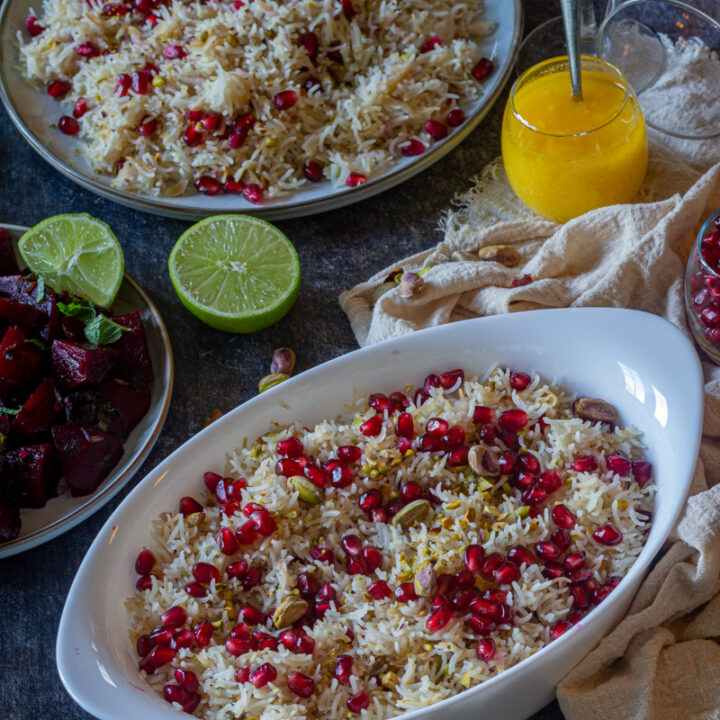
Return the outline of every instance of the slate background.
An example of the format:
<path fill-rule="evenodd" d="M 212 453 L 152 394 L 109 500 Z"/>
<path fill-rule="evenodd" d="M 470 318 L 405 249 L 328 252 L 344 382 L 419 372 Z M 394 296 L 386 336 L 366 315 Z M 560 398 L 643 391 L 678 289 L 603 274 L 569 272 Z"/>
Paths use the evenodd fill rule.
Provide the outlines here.
<path fill-rule="evenodd" d="M 174 349 L 176 374 L 172 402 L 163 432 L 143 468 L 113 500 L 74 529 L 44 545 L 0 562 L 0 717 L 15 720 L 88 720 L 92 717 L 73 702 L 60 683 L 55 664 L 55 638 L 63 604 L 75 574 L 91 542 L 110 514 L 148 471 L 201 428 L 204 419 L 215 407 L 226 411 L 255 395 L 258 379 L 266 374 L 274 348 L 287 345 L 297 352 L 297 373 L 357 348 L 356 341 L 336 299 L 339 293 L 397 259 L 431 246 L 441 239 L 436 223 L 455 195 L 468 187 L 470 178 L 500 153 L 500 125 L 506 95 L 502 96 L 480 126 L 455 150 L 423 173 L 380 196 L 322 215 L 277 223 L 296 246 L 303 270 L 299 298 L 290 313 L 276 325 L 250 336 L 232 336 L 210 329 L 184 310 L 174 292 L 167 273 L 167 255 L 187 224 L 138 212 L 99 198 L 69 181 L 40 159 L 21 138 L 4 111 L 0 107 L 0 222 L 30 226 L 57 213 L 87 212 L 108 222 L 124 246 L 127 270 L 149 292 L 165 319 Z M 558 0 L 526 0 L 525 32 L 560 12 Z M 561 720 L 563 716 L 555 702 L 534 716 L 533 720 Z"/>

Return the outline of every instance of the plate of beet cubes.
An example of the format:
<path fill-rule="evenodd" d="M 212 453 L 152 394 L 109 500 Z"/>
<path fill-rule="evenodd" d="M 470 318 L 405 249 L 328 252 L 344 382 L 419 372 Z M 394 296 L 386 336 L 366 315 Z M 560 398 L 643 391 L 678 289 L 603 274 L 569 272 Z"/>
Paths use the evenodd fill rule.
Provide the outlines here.
<path fill-rule="evenodd" d="M 56 292 L 22 268 L 14 245 L 26 228 L 0 224 L 0 558 L 34 547 L 73 527 L 111 499 L 133 476 L 157 439 L 169 407 L 173 378 L 173 360 L 168 334 L 157 308 L 138 284 L 126 274 L 111 310 L 96 308 L 79 297 Z M 85 326 L 99 315 L 104 332 L 87 334 Z"/>

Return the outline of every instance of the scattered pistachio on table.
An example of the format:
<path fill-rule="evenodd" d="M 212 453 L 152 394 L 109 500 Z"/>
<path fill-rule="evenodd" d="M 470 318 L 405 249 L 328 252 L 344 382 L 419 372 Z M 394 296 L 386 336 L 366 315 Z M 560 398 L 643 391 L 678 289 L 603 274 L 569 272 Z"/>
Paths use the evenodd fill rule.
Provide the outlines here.
<path fill-rule="evenodd" d="M 408 298 L 416 296 L 421 292 L 424 285 L 424 282 L 418 273 L 403 273 L 403 274 L 400 280 L 399 296 Z"/>
<path fill-rule="evenodd" d="M 204 428 L 211 424 L 215 421 L 219 419 L 224 413 L 218 408 L 214 408 L 206 417 L 203 423 L 203 428 Z"/>
<path fill-rule="evenodd" d="M 282 373 L 291 376 L 295 367 L 296 357 L 294 351 L 289 348 L 279 348 L 274 351 L 270 368 L 270 373 Z"/>
<path fill-rule="evenodd" d="M 393 280 L 384 282 L 373 290 L 373 303 L 377 303 L 380 298 L 387 292 L 395 288 L 396 284 Z"/>
<path fill-rule="evenodd" d="M 521 259 L 519 253 L 514 247 L 506 245 L 492 245 L 481 248 L 478 252 L 478 256 L 479 260 L 497 262 L 507 267 L 514 267 L 519 264 Z"/>
<path fill-rule="evenodd" d="M 258 384 L 258 389 L 260 393 L 270 389 L 275 386 L 287 380 L 290 376 L 285 373 L 272 373 L 267 375 L 260 380 Z"/>

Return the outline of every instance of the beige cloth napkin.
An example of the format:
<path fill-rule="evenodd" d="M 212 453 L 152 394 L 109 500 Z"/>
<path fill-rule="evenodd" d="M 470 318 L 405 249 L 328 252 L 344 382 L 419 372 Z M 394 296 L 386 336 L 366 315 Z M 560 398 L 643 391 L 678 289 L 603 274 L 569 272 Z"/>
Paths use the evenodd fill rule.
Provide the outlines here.
<path fill-rule="evenodd" d="M 680 142 L 651 133 L 651 158 L 647 178 L 637 203 L 595 210 L 562 226 L 536 217 L 514 198 L 499 161 L 489 166 L 457 208 L 444 219 L 445 238 L 437 247 L 407 258 L 341 295 L 340 301 L 362 346 L 419 329 L 465 318 L 546 307 L 620 306 L 658 313 L 687 332 L 682 296 L 684 265 L 702 220 L 720 207 L 720 141 Z M 568 720 L 633 719 L 659 720 L 720 719 L 720 369 L 705 362 L 706 394 L 704 434 L 698 466 L 685 512 L 672 537 L 670 549 L 645 580 L 625 620 L 565 678 L 557 691 L 561 707 Z M 418 270 L 429 265 L 423 290 L 418 297 L 401 298 L 395 289 L 373 302 L 373 292 L 393 269 Z M 473 251 L 490 244 L 513 244 L 524 260 L 514 269 L 479 261 L 450 262 L 452 250 Z M 510 289 L 512 279 L 527 272 L 534 279 L 527 285 Z"/>

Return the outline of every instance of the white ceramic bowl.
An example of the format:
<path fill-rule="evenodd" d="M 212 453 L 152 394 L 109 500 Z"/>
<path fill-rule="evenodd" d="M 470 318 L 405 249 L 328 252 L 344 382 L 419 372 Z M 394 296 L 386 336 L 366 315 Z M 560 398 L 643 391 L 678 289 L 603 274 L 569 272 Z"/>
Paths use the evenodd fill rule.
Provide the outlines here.
<path fill-rule="evenodd" d="M 133 567 L 137 551 L 150 541 L 150 524 L 161 512 L 176 508 L 181 496 L 198 492 L 204 470 L 224 471 L 225 453 L 247 438 L 252 441 L 275 421 L 285 424 L 297 419 L 307 424 L 342 412 L 354 389 L 387 392 L 409 383 L 419 384 L 428 372 L 463 367 L 468 373 L 483 372 L 496 364 L 540 372 L 545 378 L 584 395 L 601 397 L 616 405 L 624 424 L 633 423 L 643 431 L 649 457 L 654 463 L 658 488 L 654 522 L 646 545 L 634 566 L 611 596 L 562 637 L 523 662 L 479 686 L 430 707 L 405 714 L 402 720 L 439 718 L 452 711 L 454 720 L 524 719 L 552 699 L 556 684 L 616 625 L 626 611 L 651 562 L 671 530 L 683 506 L 695 464 L 702 424 L 703 388 L 699 362 L 690 341 L 674 327 L 655 315 L 628 310 L 599 308 L 537 311 L 484 318 L 434 328 L 353 352 L 304 373 L 238 407 L 183 445 L 145 478 L 111 516 L 86 555 L 70 591 L 58 630 L 57 659 L 60 675 L 71 696 L 89 712 L 104 720 L 170 720 L 179 716 L 138 674 L 135 652 L 129 638 L 124 601 L 133 591 L 136 578 Z"/>

